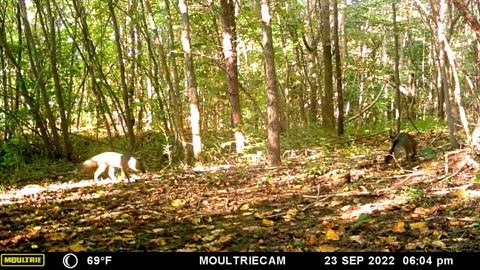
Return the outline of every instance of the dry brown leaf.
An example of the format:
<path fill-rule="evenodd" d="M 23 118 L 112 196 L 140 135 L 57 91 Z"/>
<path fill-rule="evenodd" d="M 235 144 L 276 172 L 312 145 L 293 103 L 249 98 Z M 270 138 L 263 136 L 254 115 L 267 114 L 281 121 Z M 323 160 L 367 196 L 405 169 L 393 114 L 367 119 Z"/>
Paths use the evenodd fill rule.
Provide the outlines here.
<path fill-rule="evenodd" d="M 439 240 L 434 241 L 432 242 L 432 246 L 439 248 L 446 248 L 446 244 L 443 242 Z"/>
<path fill-rule="evenodd" d="M 438 210 L 438 206 L 433 206 L 429 208 L 418 207 L 416 208 L 415 209 L 413 213 L 419 215 L 429 215 L 433 213 Z"/>
<path fill-rule="evenodd" d="M 411 211 L 416 208 L 416 205 L 412 204 L 408 204 L 401 207 L 402 211 L 407 212 Z"/>
<path fill-rule="evenodd" d="M 367 242 L 362 235 L 354 235 L 349 237 L 350 240 L 358 243 L 363 245 L 364 244 L 368 243 Z"/>
<path fill-rule="evenodd" d="M 328 240 L 338 241 L 340 238 L 337 233 L 337 232 L 331 229 L 328 229 L 325 236 L 325 239 Z"/>
<path fill-rule="evenodd" d="M 185 204 L 185 201 L 180 199 L 175 199 L 171 201 L 171 205 L 175 207 L 181 206 Z"/>
<path fill-rule="evenodd" d="M 317 244 L 318 239 L 317 238 L 315 235 L 311 235 L 307 236 L 307 237 L 305 241 L 305 244 L 309 245 L 313 245 Z"/>
<path fill-rule="evenodd" d="M 217 252 L 221 250 L 219 247 L 211 246 L 210 246 L 206 248 L 208 249 L 207 250 L 210 252 Z"/>
<path fill-rule="evenodd" d="M 338 250 L 338 248 L 333 246 L 325 245 L 321 245 L 323 246 L 319 246 L 314 250 L 317 252 L 333 252 L 337 250 Z"/>
<path fill-rule="evenodd" d="M 70 244 L 69 248 L 71 251 L 76 252 L 83 252 L 88 250 L 87 248 L 78 243 L 76 243 L 71 245 Z"/>
<path fill-rule="evenodd" d="M 63 232 L 59 232 L 61 233 L 57 233 L 51 234 L 45 237 L 47 239 L 50 241 L 61 241 L 65 239 L 66 238 L 66 234 Z"/>
<path fill-rule="evenodd" d="M 294 216 L 298 213 L 298 210 L 293 208 L 291 208 L 287 210 L 287 215 Z"/>
<path fill-rule="evenodd" d="M 452 195 L 458 198 L 463 199 L 468 198 L 468 194 L 465 189 L 461 188 L 463 189 L 458 189 L 451 192 Z"/>
<path fill-rule="evenodd" d="M 195 217 L 191 219 L 191 223 L 194 225 L 198 225 L 201 224 L 201 218 Z"/>
<path fill-rule="evenodd" d="M 262 219 L 262 224 L 265 226 L 272 226 L 274 225 L 274 221 L 267 219 Z"/>
<path fill-rule="evenodd" d="M 220 237 L 217 241 L 219 243 L 223 243 L 231 241 L 232 237 L 232 234 L 227 234 L 229 235 L 224 235 Z"/>
<path fill-rule="evenodd" d="M 393 226 L 392 231 L 395 233 L 401 233 L 405 232 L 405 223 L 400 221 L 401 222 L 396 222 Z"/>
<path fill-rule="evenodd" d="M 429 213 L 430 212 L 429 209 L 427 209 L 422 207 L 419 207 L 415 208 L 415 209 L 413 213 L 419 215 L 425 215 Z"/>
<path fill-rule="evenodd" d="M 156 238 L 158 239 L 154 239 L 150 240 L 150 243 L 155 244 L 161 246 L 167 245 L 166 244 L 166 240 L 163 238 Z"/>
<path fill-rule="evenodd" d="M 240 209 L 241 211 L 245 211 L 249 209 L 249 205 L 247 204 L 245 204 L 241 206 Z"/>
<path fill-rule="evenodd" d="M 425 229 L 425 222 L 417 222 L 415 223 L 410 223 L 410 228 L 413 230 L 421 230 Z"/>
<path fill-rule="evenodd" d="M 177 249 L 177 252 L 195 252 L 199 249 L 192 247 L 194 248 L 190 248 L 186 247 L 186 248 Z"/>

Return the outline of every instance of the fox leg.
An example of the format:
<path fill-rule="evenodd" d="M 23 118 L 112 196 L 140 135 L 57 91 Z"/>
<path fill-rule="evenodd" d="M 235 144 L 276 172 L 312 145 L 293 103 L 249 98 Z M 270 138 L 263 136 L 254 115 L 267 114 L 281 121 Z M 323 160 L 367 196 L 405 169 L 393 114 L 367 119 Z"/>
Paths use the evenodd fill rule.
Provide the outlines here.
<path fill-rule="evenodd" d="M 99 164 L 99 165 L 97 169 L 94 174 L 94 180 L 97 181 L 98 181 L 98 177 L 103 173 L 108 166 L 104 164 Z"/>
<path fill-rule="evenodd" d="M 126 178 L 129 183 L 130 181 L 129 174 L 126 168 L 121 168 L 123 178 Z"/>
<path fill-rule="evenodd" d="M 115 168 L 112 166 L 108 166 L 108 175 L 111 180 L 116 180 L 115 175 Z"/>

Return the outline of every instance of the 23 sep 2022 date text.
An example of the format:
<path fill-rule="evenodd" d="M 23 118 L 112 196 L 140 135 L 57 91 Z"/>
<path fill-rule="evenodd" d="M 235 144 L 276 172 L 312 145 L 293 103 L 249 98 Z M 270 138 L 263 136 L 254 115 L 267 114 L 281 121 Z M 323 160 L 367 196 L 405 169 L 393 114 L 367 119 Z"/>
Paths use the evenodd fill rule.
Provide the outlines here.
<path fill-rule="evenodd" d="M 432 265 L 433 261 L 432 256 L 404 256 L 400 258 L 393 256 L 380 256 L 370 255 L 366 256 L 358 255 L 352 256 L 325 256 L 323 264 L 332 266 L 337 265 L 348 265 L 352 266 L 359 265 L 397 265 L 398 262 L 401 265 Z M 452 262 L 448 264 L 442 264 L 444 265 L 451 265 Z M 436 266 L 439 266 L 438 261 Z"/>

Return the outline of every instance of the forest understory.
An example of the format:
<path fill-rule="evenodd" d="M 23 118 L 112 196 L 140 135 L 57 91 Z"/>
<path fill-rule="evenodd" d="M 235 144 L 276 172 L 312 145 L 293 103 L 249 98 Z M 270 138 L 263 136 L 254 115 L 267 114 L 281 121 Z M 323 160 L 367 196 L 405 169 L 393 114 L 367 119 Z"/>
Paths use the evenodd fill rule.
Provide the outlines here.
<path fill-rule="evenodd" d="M 384 133 L 331 144 L 328 148 L 314 148 L 285 151 L 282 157 L 283 165 L 277 168 L 267 168 L 261 156 L 257 161 L 252 156 L 226 160 L 221 164 L 185 169 L 175 168 L 160 170 L 150 170 L 145 174 L 137 174 L 133 182 L 108 180 L 92 181 L 92 175 L 79 179 L 72 176 L 26 182 L 21 185 L 4 186 L 0 196 L 0 249 L 6 252 L 127 251 L 256 251 L 284 252 L 301 251 L 480 251 L 480 185 L 476 179 L 477 171 L 475 161 L 467 149 L 452 151 L 438 150 L 443 143 L 447 144 L 446 135 L 417 134 L 420 150 L 417 159 L 411 162 L 403 160 L 387 165 L 383 163 L 388 144 Z M 377 149 L 366 154 L 346 153 L 355 147 L 365 149 Z M 423 142 L 433 142 L 432 136 L 436 136 L 436 149 Z"/>

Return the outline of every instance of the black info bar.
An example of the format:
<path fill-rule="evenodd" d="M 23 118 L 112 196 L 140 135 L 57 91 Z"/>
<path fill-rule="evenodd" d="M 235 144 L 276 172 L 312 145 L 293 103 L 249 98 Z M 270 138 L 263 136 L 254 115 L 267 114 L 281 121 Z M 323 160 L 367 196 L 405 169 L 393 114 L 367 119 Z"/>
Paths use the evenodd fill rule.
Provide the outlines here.
<path fill-rule="evenodd" d="M 51 253 L 1 253 L 1 269 L 26 269 L 126 269 L 176 268 L 181 269 L 423 269 L 466 269 L 475 265 L 480 258 L 480 253 L 422 252 L 408 253 L 364 252 L 310 253 L 234 252 L 105 252 L 97 253 L 93 252 Z"/>

